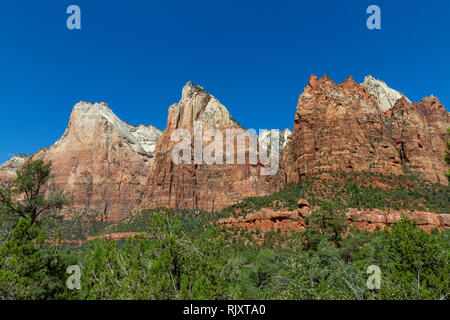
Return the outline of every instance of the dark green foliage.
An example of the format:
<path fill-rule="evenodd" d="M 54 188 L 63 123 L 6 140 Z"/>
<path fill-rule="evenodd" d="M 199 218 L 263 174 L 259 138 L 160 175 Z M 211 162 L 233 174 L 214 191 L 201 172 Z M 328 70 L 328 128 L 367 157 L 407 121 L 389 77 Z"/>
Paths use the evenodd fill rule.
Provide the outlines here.
<path fill-rule="evenodd" d="M 276 193 L 267 196 L 246 198 L 237 204 L 224 210 L 227 214 L 244 215 L 268 207 L 279 209 L 286 208 L 292 210 L 297 207 L 297 200 L 301 198 L 305 199 L 312 205 L 321 206 L 325 200 L 338 203 L 346 208 L 386 209 L 403 210 L 401 209 L 428 211 L 443 213 L 449 213 L 450 193 L 450 186 L 432 183 L 412 174 L 400 176 L 391 175 L 387 176 L 368 172 L 359 172 L 349 173 L 337 172 L 329 173 L 324 172 L 305 177 L 300 183 L 289 186 Z"/>
<path fill-rule="evenodd" d="M 95 212 L 84 211 L 69 220 L 58 221 L 57 219 L 46 219 L 40 224 L 45 228 L 47 237 L 55 239 L 87 240 L 89 236 L 104 233 L 105 230 L 112 226 L 112 223 L 106 222 L 98 221 L 98 214 Z M 140 229 L 135 231 L 141 231 Z"/>
<path fill-rule="evenodd" d="M 339 248 L 343 240 L 344 236 L 347 232 L 349 228 L 347 221 L 347 219 L 342 207 L 339 203 L 329 202 L 323 202 L 321 208 L 313 213 L 305 219 L 306 224 L 306 228 L 303 232 L 305 241 L 304 247 L 308 249 L 317 249 L 321 241 L 325 240 L 329 241 L 334 245 Z"/>
<path fill-rule="evenodd" d="M 33 225 L 30 217 L 20 219 L 20 220 L 13 231 L 10 239 L 0 247 L 0 299 L 55 299 L 70 298 L 71 294 L 65 287 L 65 281 L 66 277 L 65 273 L 68 261 L 68 257 L 58 254 L 58 247 L 44 248 L 44 235 L 42 230 L 37 225 Z"/>
<path fill-rule="evenodd" d="M 445 297 L 449 293 L 450 277 L 450 254 L 448 250 L 448 241 L 446 243 L 436 235 L 430 235 L 418 227 L 416 223 L 410 221 L 404 217 L 401 221 L 393 226 L 391 232 L 385 231 L 383 238 L 388 251 L 388 257 L 390 261 L 388 268 L 389 272 L 388 276 L 395 286 L 388 291 L 384 290 L 382 294 L 389 298 L 414 299 L 440 299 Z"/>
<path fill-rule="evenodd" d="M 50 177 L 51 167 L 51 162 L 45 163 L 41 160 L 27 162 L 23 168 L 17 171 L 17 175 L 11 187 L 0 189 L 0 214 L 4 219 L 16 221 L 20 218 L 30 217 L 32 225 L 40 219 L 47 217 L 51 215 L 68 203 L 68 199 L 59 191 L 53 193 L 50 198 L 45 198 L 43 191 L 44 186 Z"/>
<path fill-rule="evenodd" d="M 266 241 L 259 243 L 256 232 L 222 232 L 209 223 L 203 225 L 203 232 L 187 233 L 179 219 L 158 213 L 152 215 L 147 231 L 125 242 L 116 242 L 101 240 L 90 242 L 77 259 L 63 253 L 59 247 L 46 247 L 42 245 L 43 235 L 38 226 L 32 226 L 30 220 L 21 220 L 10 241 L 1 247 L 0 254 L 3 263 L 0 272 L 0 290 L 4 298 L 16 298 L 33 299 L 39 298 L 118 299 L 438 299 L 445 298 L 449 288 L 448 275 L 450 271 L 448 264 L 449 232 L 425 233 L 414 224 L 405 219 L 393 226 L 392 231 L 375 232 L 350 231 L 340 223 L 339 209 L 330 203 L 328 208 L 315 213 L 316 217 L 309 219 L 307 233 L 284 235 L 278 232 L 265 233 Z M 81 264 L 82 276 L 81 290 L 68 292 L 64 285 L 67 276 L 64 272 L 69 261 L 73 264 Z M 367 277 L 367 266 L 378 265 L 382 272 L 381 290 L 369 290 L 366 285 Z"/>
<path fill-rule="evenodd" d="M 83 270 L 83 298 L 94 299 L 304 299 L 441 299 L 449 289 L 449 283 L 446 277 L 449 272 L 448 261 L 449 232 L 429 234 L 424 232 L 411 222 L 404 220 L 393 226 L 392 231 L 376 232 L 351 231 L 343 224 L 342 207 L 331 201 L 309 219 L 306 232 L 284 236 L 277 232 L 266 232 L 264 242 L 258 243 L 257 233 L 244 230 L 221 232 L 209 224 L 204 224 L 203 232 L 186 233 L 180 219 L 157 213 L 151 214 L 151 224 L 147 232 L 134 239 L 129 239 L 124 247 L 115 242 L 97 241 L 92 243 L 86 254 L 86 265 Z M 367 266 L 378 265 L 382 272 L 381 290 L 371 290 L 367 288 Z M 420 286 L 417 290 L 417 266 L 420 266 Z"/>
<path fill-rule="evenodd" d="M 279 294 L 276 298 L 290 299 L 364 299 L 369 297 L 369 291 L 365 285 L 366 278 L 365 273 L 365 269 L 360 267 L 354 263 L 345 263 L 338 249 L 325 239 L 319 242 L 316 250 L 303 250 L 297 249 L 294 254 L 288 255 L 286 264 L 289 266 L 280 271 L 276 276 L 276 280 Z"/>
<path fill-rule="evenodd" d="M 350 229 L 344 213 L 348 207 L 379 208 L 404 208 L 425 207 L 448 213 L 448 187 L 432 184 L 413 176 L 393 177 L 368 174 L 337 174 L 320 175 L 307 177 L 304 182 L 289 187 L 271 196 L 245 199 L 237 205 L 212 214 L 194 210 L 175 210 L 164 208 L 142 212 L 116 224 L 98 223 L 86 224 L 90 216 L 58 224 L 31 224 L 31 218 L 22 219 L 7 241 L 0 245 L 0 298 L 18 299 L 449 299 L 449 251 L 450 231 L 427 233 L 405 219 L 391 227 L 391 231 L 378 231 L 371 233 Z M 242 215 L 264 207 L 281 208 L 296 208 L 298 198 L 305 198 L 311 205 L 321 207 L 306 219 L 306 229 L 302 232 L 263 231 L 218 228 L 213 222 L 231 214 Z M 91 235 L 121 232 L 140 232 L 139 236 L 123 241 L 96 240 L 77 246 L 72 245 L 56 246 L 43 244 L 43 227 L 47 233 L 57 237 L 59 231 L 67 238 L 85 239 Z M 81 290 L 69 291 L 65 288 L 66 268 L 70 263 L 81 266 Z M 368 278 L 367 267 L 377 265 L 381 271 L 381 290 L 369 289 L 366 284 Z"/>
<path fill-rule="evenodd" d="M 228 257 L 222 250 L 224 242 L 219 236 L 217 229 L 211 227 L 206 230 L 202 238 L 197 240 L 192 239 L 185 233 L 180 220 L 157 214 L 153 214 L 148 232 L 127 241 L 125 248 L 120 248 L 118 243 L 98 240 L 92 243 L 86 253 L 86 264 L 83 269 L 83 297 L 90 299 L 213 299 L 227 296 L 227 269 Z"/>

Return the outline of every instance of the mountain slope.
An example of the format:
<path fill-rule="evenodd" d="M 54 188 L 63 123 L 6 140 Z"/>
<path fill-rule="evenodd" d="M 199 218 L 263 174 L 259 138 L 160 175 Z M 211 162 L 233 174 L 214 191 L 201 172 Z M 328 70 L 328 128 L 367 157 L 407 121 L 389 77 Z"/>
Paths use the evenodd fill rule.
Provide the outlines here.
<path fill-rule="evenodd" d="M 79 102 L 74 108 L 71 115 L 69 124 L 63 136 L 52 147 L 39 151 L 32 159 L 42 159 L 46 161 L 52 161 L 53 176 L 49 184 L 49 191 L 53 188 L 62 189 L 73 194 L 75 199 L 73 204 L 70 208 L 70 212 L 94 212 L 100 220 L 118 221 L 142 205 L 142 192 L 147 180 L 153 160 L 154 143 L 160 135 L 160 131 L 152 127 L 140 126 L 136 128 L 120 120 L 106 104 Z"/>

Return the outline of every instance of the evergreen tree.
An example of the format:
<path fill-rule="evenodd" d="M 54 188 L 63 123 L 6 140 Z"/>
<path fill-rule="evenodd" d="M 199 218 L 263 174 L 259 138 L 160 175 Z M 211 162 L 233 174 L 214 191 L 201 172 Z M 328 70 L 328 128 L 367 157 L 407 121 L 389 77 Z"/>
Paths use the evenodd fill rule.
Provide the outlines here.
<path fill-rule="evenodd" d="M 45 249 L 44 244 L 45 237 L 41 228 L 37 225 L 32 223 L 31 218 L 21 218 L 13 231 L 10 239 L 0 247 L 0 300 L 19 299 L 54 299 L 69 298 L 71 295 L 65 287 L 65 280 L 67 277 L 65 273 L 67 265 L 64 261 L 58 254 L 56 247 Z"/>
<path fill-rule="evenodd" d="M 48 199 L 44 195 L 44 186 L 50 177 L 51 169 L 51 162 L 45 163 L 41 160 L 27 162 L 23 168 L 17 171 L 17 175 L 12 184 L 6 188 L 0 188 L 0 214 L 15 222 L 19 219 L 29 217 L 32 224 L 34 224 L 43 218 L 48 217 L 54 214 L 70 201 L 64 196 L 63 192 L 59 191 L 54 192 Z"/>
<path fill-rule="evenodd" d="M 401 221 L 393 225 L 391 231 L 386 230 L 384 233 L 384 242 L 388 250 L 388 255 L 391 262 L 388 266 L 386 278 L 390 281 L 383 282 L 389 286 L 385 286 L 384 298 L 411 299 L 440 299 L 448 295 L 450 283 L 448 275 L 450 274 L 450 254 L 448 250 L 448 242 L 442 241 L 438 236 L 427 233 L 418 227 L 416 222 L 403 217 Z"/>
<path fill-rule="evenodd" d="M 316 250 L 320 242 L 323 240 L 331 241 L 336 247 L 340 247 L 345 234 L 349 229 L 346 216 L 342 208 L 342 205 L 336 202 L 327 201 L 323 201 L 320 209 L 314 212 L 305 219 L 306 227 L 303 232 L 305 243 L 305 248 Z"/>

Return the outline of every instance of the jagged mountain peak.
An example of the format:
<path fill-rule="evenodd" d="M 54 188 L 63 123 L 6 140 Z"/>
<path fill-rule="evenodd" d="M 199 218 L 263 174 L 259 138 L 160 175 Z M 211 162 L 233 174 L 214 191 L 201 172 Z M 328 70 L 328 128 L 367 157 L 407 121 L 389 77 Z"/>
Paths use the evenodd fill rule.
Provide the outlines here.
<path fill-rule="evenodd" d="M 65 143 L 69 140 L 69 136 L 74 136 L 76 141 L 89 144 L 94 139 L 98 140 L 99 135 L 105 139 L 110 139 L 114 136 L 118 137 L 131 146 L 135 152 L 153 157 L 156 143 L 163 132 L 151 125 L 148 126 L 143 124 L 137 126 L 133 126 L 122 120 L 114 113 L 107 103 L 103 102 L 99 103 L 94 103 L 81 101 L 74 106 L 70 119 L 69 124 L 64 134 L 55 144 L 55 146 L 61 145 Z"/>
<path fill-rule="evenodd" d="M 9 184 L 12 182 L 16 175 L 16 171 L 22 168 L 26 161 L 31 157 L 30 155 L 22 154 L 16 154 L 7 161 L 4 163 L 0 165 L 0 186 Z"/>
<path fill-rule="evenodd" d="M 172 127 L 172 129 L 184 128 L 187 129 L 193 128 L 194 124 L 194 121 L 201 121 L 203 125 L 203 128 L 223 128 L 237 126 L 237 122 L 235 121 L 226 107 L 221 102 L 208 92 L 201 86 L 195 84 L 190 81 L 183 86 L 181 101 L 177 103 L 173 104 L 169 109 L 167 128 Z"/>
<path fill-rule="evenodd" d="M 111 109 L 109 105 L 105 102 L 97 102 L 79 101 L 79 102 L 75 104 L 74 109 L 81 113 L 98 112 L 111 112 Z"/>
<path fill-rule="evenodd" d="M 71 122 L 77 122 L 75 123 L 82 122 L 79 124 L 86 124 L 81 121 L 87 119 L 96 119 L 103 118 L 108 121 L 117 125 L 127 124 L 118 118 L 109 106 L 108 104 L 103 102 L 99 103 L 95 103 L 80 101 L 74 107 L 71 116 Z"/>
<path fill-rule="evenodd" d="M 368 88 L 370 94 L 372 94 L 377 100 L 381 110 L 384 112 L 393 108 L 398 100 L 405 97 L 409 103 L 411 101 L 400 92 L 391 88 L 383 81 L 377 79 L 370 75 L 367 75 L 364 79 L 363 85 Z"/>
<path fill-rule="evenodd" d="M 189 81 L 183 86 L 182 93 L 182 97 L 188 97 L 192 95 L 193 94 L 208 94 L 202 86 L 195 84 L 191 81 Z"/>
<path fill-rule="evenodd" d="M 279 132 L 280 152 L 286 147 L 288 140 L 289 137 L 292 133 L 290 129 L 286 128 L 284 130 L 280 130 Z M 262 145 L 265 146 L 269 146 L 270 144 L 271 134 L 271 130 L 266 130 L 268 131 L 260 131 L 258 138 L 261 143 L 262 140 Z"/>
<path fill-rule="evenodd" d="M 28 158 L 30 158 L 30 155 L 22 154 L 17 154 L 13 156 L 8 160 L 2 164 L 0 166 L 0 170 L 9 170 L 7 169 L 15 170 L 20 169 Z"/>
<path fill-rule="evenodd" d="M 157 140 L 161 137 L 162 131 L 151 125 L 144 125 L 142 124 L 134 127 L 130 125 L 130 130 L 134 137 L 137 139 L 141 146 L 149 155 L 154 156 Z"/>

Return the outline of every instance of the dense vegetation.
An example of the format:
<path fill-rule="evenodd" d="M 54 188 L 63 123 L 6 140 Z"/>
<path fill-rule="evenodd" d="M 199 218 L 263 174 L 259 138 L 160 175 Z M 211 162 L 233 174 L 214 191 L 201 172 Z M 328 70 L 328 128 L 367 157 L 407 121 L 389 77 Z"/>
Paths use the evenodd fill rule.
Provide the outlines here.
<path fill-rule="evenodd" d="M 29 218 L 21 220 L 14 230 L 12 238 L 0 247 L 0 297 L 8 299 L 250 299 L 448 299 L 449 287 L 449 232 L 427 234 L 406 218 L 394 226 L 391 231 L 380 231 L 373 233 L 354 231 L 344 237 L 343 233 L 347 228 L 337 216 L 332 218 L 332 213 L 318 212 L 312 215 L 306 231 L 285 237 L 277 232 L 266 237 L 263 243 L 256 242 L 254 234 L 244 231 L 234 234 L 219 229 L 212 224 L 205 225 L 201 232 L 187 233 L 180 219 L 159 213 L 147 213 L 151 223 L 146 232 L 126 241 L 117 242 L 98 240 L 83 244 L 81 252 L 68 247 L 44 245 L 42 230 L 31 224 Z M 68 275 L 64 272 L 69 264 L 78 264 L 81 268 L 81 290 L 68 290 L 65 285 Z M 371 265 L 377 265 L 381 271 L 381 289 L 369 289 L 366 283 L 368 278 L 367 269 Z"/>
<path fill-rule="evenodd" d="M 90 218 L 66 222 L 55 222 L 45 219 L 33 221 L 30 216 L 19 217 L 14 224 L 2 224 L 5 236 L 0 241 L 0 299 L 449 299 L 450 276 L 449 251 L 450 231 L 426 233 L 414 223 L 405 218 L 388 230 L 381 230 L 371 233 L 355 230 L 345 221 L 345 210 L 349 207 L 392 208 L 427 208 L 434 211 L 449 212 L 449 187 L 429 183 L 413 176 L 393 177 L 368 174 L 333 174 L 327 173 L 310 177 L 271 196 L 247 199 L 220 212 L 209 214 L 199 211 L 187 211 L 164 209 L 145 211 L 116 224 L 86 223 Z M 321 207 L 306 219 L 306 230 L 297 233 L 261 232 L 218 227 L 213 221 L 231 214 L 240 215 L 267 206 L 276 208 L 295 207 L 299 196 Z M 140 233 L 129 240 L 114 241 L 98 240 L 72 244 L 61 242 L 46 242 L 44 238 L 85 239 L 90 235 L 131 231 Z M 69 265 L 80 266 L 80 289 L 69 290 L 65 282 L 74 275 L 66 272 Z M 381 271 L 379 288 L 371 282 L 373 265 Z M 2 221 L 12 221 L 3 217 L 9 213 L 2 210 Z"/>
<path fill-rule="evenodd" d="M 368 172 L 356 172 L 352 173 L 336 172 L 324 172 L 304 177 L 301 183 L 289 186 L 274 194 L 263 197 L 246 198 L 237 205 L 225 209 L 226 212 L 238 215 L 243 215 L 266 207 L 295 209 L 297 205 L 297 200 L 301 198 L 305 199 L 314 206 L 322 206 L 323 202 L 332 201 L 345 208 L 360 208 L 388 210 L 389 209 L 400 210 L 404 209 L 411 210 L 428 211 L 440 213 L 449 213 L 450 193 L 450 186 L 432 183 L 414 174 L 400 176 L 384 175 Z"/>
<path fill-rule="evenodd" d="M 200 226 L 231 215 L 238 216 L 247 214 L 268 207 L 276 209 L 295 209 L 299 198 L 305 199 L 313 206 L 326 206 L 331 203 L 336 209 L 349 208 L 358 208 L 391 210 L 415 210 L 442 213 L 450 213 L 450 186 L 432 183 L 412 174 L 401 176 L 388 176 L 366 172 L 356 173 L 330 173 L 313 174 L 304 178 L 301 183 L 291 185 L 271 195 L 262 197 L 251 197 L 244 199 L 237 204 L 215 213 L 207 213 L 200 210 L 190 210 L 156 209 L 152 212 L 158 212 L 180 219 L 188 232 L 197 232 Z M 131 216 L 116 224 L 95 221 L 95 213 L 86 212 L 78 218 L 71 221 L 55 222 L 47 221 L 47 233 L 53 238 L 60 236 L 64 239 L 78 239 L 85 240 L 89 236 L 99 234 L 123 232 L 145 232 L 149 225 L 150 214 L 143 212 L 137 215 Z"/>

